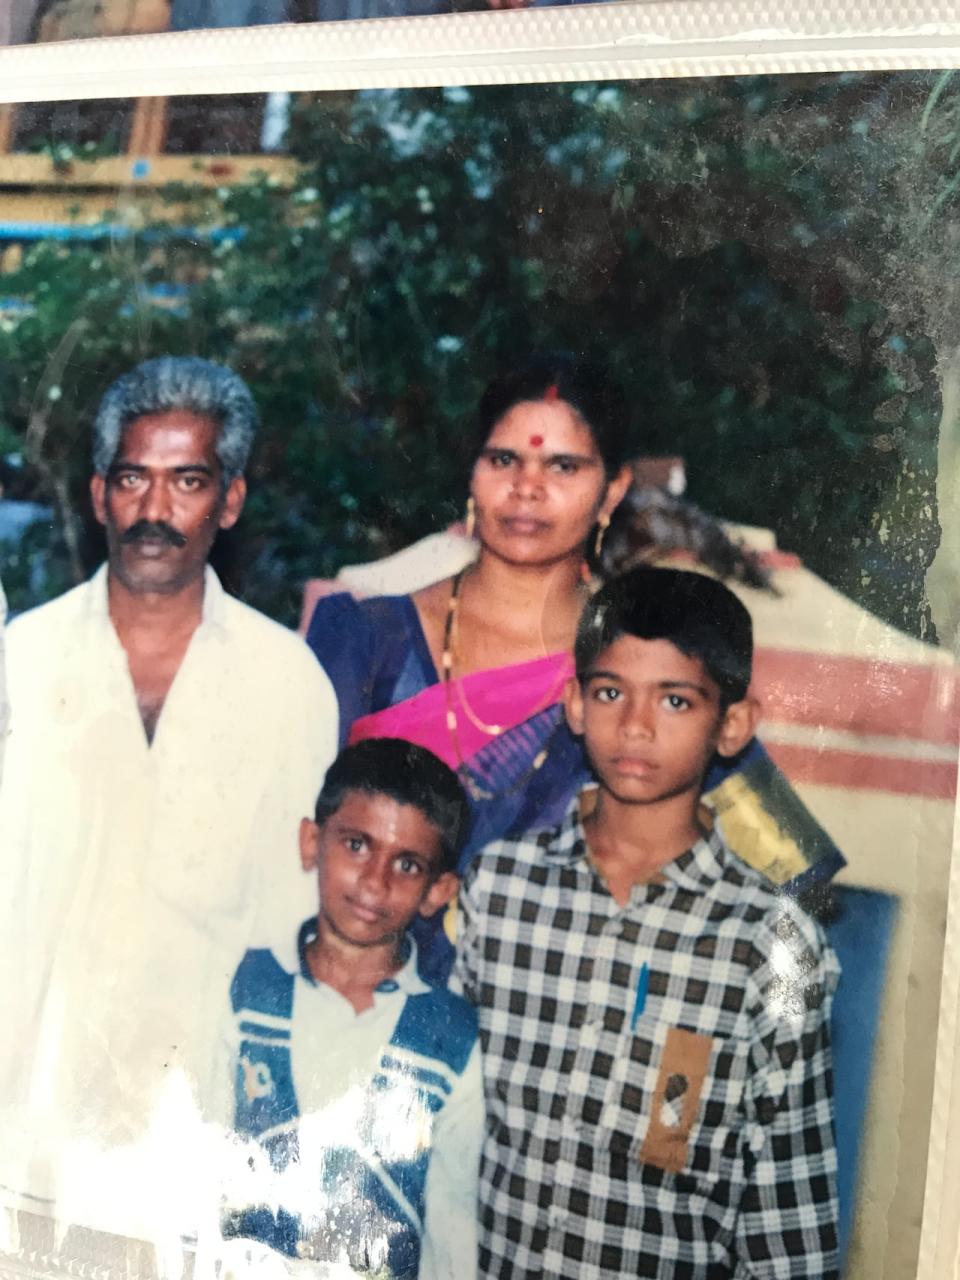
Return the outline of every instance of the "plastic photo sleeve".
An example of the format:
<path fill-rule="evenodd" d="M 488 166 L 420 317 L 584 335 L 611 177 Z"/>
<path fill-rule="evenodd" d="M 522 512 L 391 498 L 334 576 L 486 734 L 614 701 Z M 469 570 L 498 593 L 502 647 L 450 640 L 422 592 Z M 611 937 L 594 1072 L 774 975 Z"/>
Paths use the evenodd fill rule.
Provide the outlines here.
<path fill-rule="evenodd" d="M 746 2 L 477 6 L 256 3 L 87 4 L 0 4 L 0 626 L 0 954 L 4 970 L 0 1062 L 0 1276 L 494 1276 L 552 1275 L 842 1275 L 847 1280 L 944 1280 L 957 1266 L 957 861 L 960 341 L 956 230 L 960 198 L 960 22 L 941 4 L 795 10 Z M 554 645 L 550 605 L 523 653 L 456 680 L 472 576 L 493 537 L 469 495 L 487 386 L 534 354 L 601 371 L 626 494 L 590 531 L 580 593 L 648 565 L 724 581 L 752 621 L 756 738 L 708 768 L 698 818 L 707 834 L 673 908 L 627 906 L 616 942 L 596 938 L 573 871 L 496 881 L 482 846 L 539 830 L 543 859 L 589 857 L 562 835 L 573 796 L 585 821 L 596 799 L 582 741 L 563 718 L 571 645 Z M 339 745 L 393 737 L 426 747 L 458 773 L 471 815 L 461 900 L 436 890 L 391 974 L 355 1002 L 326 985 L 318 955 L 342 894 L 356 931 L 383 917 L 336 881 L 314 797 Z M 148 602 L 177 597 L 192 571 L 203 606 L 165 678 L 137 645 Z M 486 465 L 535 472 L 546 428 L 532 425 L 520 443 L 485 450 Z M 508 404 L 576 404 L 576 430 L 600 438 L 560 372 Z M 536 472 L 543 494 L 584 483 L 566 454 Z M 733 884 L 743 937 L 696 902 Z M 547 524 L 510 509 L 497 536 L 537 539 Z M 144 361 L 167 360 L 144 381 L 104 394 Z"/>

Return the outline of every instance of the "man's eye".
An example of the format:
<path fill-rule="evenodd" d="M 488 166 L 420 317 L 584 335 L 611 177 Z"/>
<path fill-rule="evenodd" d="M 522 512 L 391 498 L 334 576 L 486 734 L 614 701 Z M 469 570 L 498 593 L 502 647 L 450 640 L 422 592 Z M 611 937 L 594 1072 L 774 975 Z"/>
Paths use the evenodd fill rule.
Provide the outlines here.
<path fill-rule="evenodd" d="M 140 478 L 137 473 L 119 473 L 113 476 L 113 482 L 117 487 L 124 488 L 133 488 L 139 482 Z"/>
<path fill-rule="evenodd" d="M 202 483 L 201 477 L 188 475 L 179 477 L 179 482 L 180 488 L 188 492 L 197 490 L 201 487 Z"/>

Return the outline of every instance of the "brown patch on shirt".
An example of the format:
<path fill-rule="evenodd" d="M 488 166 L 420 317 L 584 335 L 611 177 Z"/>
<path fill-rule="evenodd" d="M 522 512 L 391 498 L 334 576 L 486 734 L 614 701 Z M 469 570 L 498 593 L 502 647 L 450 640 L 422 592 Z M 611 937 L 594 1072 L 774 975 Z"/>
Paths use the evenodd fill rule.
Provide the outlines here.
<path fill-rule="evenodd" d="M 641 1161 L 670 1172 L 680 1173 L 687 1163 L 690 1133 L 697 1115 L 713 1047 L 713 1038 L 672 1026 L 667 1033 L 647 1131 L 639 1156 Z"/>

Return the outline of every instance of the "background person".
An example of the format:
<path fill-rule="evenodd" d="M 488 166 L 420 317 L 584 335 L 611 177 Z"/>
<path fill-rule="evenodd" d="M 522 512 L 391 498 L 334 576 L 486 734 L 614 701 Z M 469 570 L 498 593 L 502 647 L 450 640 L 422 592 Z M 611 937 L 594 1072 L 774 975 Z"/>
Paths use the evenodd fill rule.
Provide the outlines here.
<path fill-rule="evenodd" d="M 107 563 L 88 582 L 12 622 L 7 635 L 8 692 L 13 716 L 0 800 L 0 869 L 4 886 L 0 951 L 7 974 L 0 1011 L 7 1048 L 0 1062 L 0 1185 L 46 1202 L 82 1202 L 94 1155 L 143 1138 L 162 1093 L 177 1079 L 204 1095 L 209 1087 L 223 984 L 247 946 L 286 931 L 291 913 L 305 911 L 306 888 L 290 866 L 296 820 L 313 802 L 316 783 L 336 751 L 336 703 L 328 681 L 297 637 L 226 594 L 206 561 L 217 533 L 239 519 L 246 491 L 243 473 L 257 424 L 254 403 L 244 383 L 230 370 L 199 359 L 166 357 L 141 364 L 106 391 L 95 422 L 91 491 L 95 513 L 106 529 Z M 89 1204 L 108 1215 L 129 1209 L 91 1191 Z M 71 1152 L 78 1177 L 68 1185 Z"/>

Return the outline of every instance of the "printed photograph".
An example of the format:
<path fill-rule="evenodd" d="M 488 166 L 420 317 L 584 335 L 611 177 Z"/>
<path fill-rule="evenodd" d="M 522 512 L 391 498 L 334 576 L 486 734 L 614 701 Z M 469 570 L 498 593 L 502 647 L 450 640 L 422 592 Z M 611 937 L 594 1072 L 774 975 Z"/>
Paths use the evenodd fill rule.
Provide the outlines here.
<path fill-rule="evenodd" d="M 619 1277 L 909 1280 L 917 1274 L 956 792 L 960 377 L 960 72 L 846 73 L 0 105 L 0 669 L 0 954 L 5 968 L 0 1061 L 0 1272 L 10 1275 L 368 1277 L 439 1280 Z M 0 5 L 10 42 L 122 33 L 124 3 Z M 302 4 L 172 2 L 134 6 L 160 30 L 327 17 Z"/>

